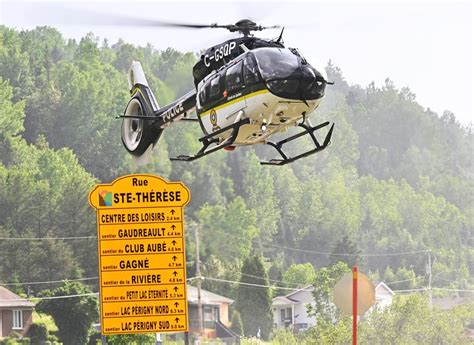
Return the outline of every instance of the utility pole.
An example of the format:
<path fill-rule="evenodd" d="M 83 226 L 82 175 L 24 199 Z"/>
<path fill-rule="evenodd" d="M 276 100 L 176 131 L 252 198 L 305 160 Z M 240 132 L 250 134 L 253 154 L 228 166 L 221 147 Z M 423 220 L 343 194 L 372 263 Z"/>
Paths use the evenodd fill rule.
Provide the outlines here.
<path fill-rule="evenodd" d="M 198 309 L 198 321 L 199 327 L 198 325 L 199 333 L 199 338 L 201 338 L 203 334 L 203 316 L 202 312 L 201 295 L 201 279 L 200 264 L 199 241 L 199 229 L 200 225 L 197 225 L 195 228 L 196 251 L 196 267 L 197 287 Z"/>
<path fill-rule="evenodd" d="M 428 283 L 429 301 L 429 305 L 431 309 L 432 307 L 432 277 L 431 258 L 431 252 L 432 251 L 428 250 Z"/>

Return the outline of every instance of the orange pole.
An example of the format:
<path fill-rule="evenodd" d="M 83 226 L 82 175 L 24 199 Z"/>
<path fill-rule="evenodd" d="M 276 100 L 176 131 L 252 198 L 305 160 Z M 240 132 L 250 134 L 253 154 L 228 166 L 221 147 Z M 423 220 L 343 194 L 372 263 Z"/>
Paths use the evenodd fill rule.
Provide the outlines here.
<path fill-rule="evenodd" d="M 352 344 L 355 345 L 357 344 L 357 271 L 357 266 L 353 266 L 353 294 L 352 298 L 353 302 L 353 331 Z"/>

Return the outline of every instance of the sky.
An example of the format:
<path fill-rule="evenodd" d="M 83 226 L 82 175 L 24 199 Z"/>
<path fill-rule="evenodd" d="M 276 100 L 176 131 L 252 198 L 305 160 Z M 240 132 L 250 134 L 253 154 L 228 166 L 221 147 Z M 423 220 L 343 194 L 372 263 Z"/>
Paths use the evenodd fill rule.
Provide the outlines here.
<path fill-rule="evenodd" d="M 249 18 L 262 25 L 285 25 L 284 40 L 286 46 L 298 48 L 312 65 L 325 65 L 329 60 L 341 69 L 344 77 L 351 84 L 358 84 L 364 87 L 374 81 L 377 86 L 383 86 L 385 78 L 390 78 L 397 88 L 409 87 L 421 105 L 434 111 L 441 115 L 444 110 L 451 110 L 462 125 L 474 124 L 473 69 L 473 6 L 471 1 L 356 1 L 255 1 L 251 2 L 235 1 L 121 1 L 115 0 L 89 1 L 28 1 L 0 0 L 0 24 L 19 29 L 32 29 L 37 26 L 46 25 L 55 27 L 67 38 L 79 39 L 91 31 L 102 40 L 106 37 L 111 45 L 121 38 L 127 42 L 139 45 L 150 43 L 159 50 L 171 47 L 181 51 L 192 51 L 197 52 L 235 36 L 225 31 L 216 29 L 187 29 L 122 25 L 126 19 L 155 20 L 183 23 L 202 24 L 227 24 L 234 23 L 243 18 Z M 279 36 L 280 30 L 273 29 L 257 33 L 258 37 L 273 38 Z"/>

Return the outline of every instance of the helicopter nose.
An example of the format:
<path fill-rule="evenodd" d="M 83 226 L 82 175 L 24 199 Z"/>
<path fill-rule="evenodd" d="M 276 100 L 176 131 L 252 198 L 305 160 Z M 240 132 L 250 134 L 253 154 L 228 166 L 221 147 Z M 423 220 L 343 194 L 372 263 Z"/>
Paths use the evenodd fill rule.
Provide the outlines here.
<path fill-rule="evenodd" d="M 302 67 L 302 85 L 301 85 L 303 93 L 303 97 L 306 99 L 316 99 L 320 98 L 324 96 L 325 85 L 325 81 L 323 76 L 315 69 L 311 65 L 307 65 Z"/>

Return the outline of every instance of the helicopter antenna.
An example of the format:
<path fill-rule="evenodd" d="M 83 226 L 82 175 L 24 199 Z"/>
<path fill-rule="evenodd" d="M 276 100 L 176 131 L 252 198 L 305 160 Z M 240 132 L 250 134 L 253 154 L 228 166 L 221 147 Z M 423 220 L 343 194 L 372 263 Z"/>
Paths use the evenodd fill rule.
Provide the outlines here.
<path fill-rule="evenodd" d="M 280 35 L 277 40 L 276 42 L 279 43 L 283 44 L 284 43 L 282 38 L 283 36 L 283 34 L 285 27 L 282 27 L 282 29 Z"/>

